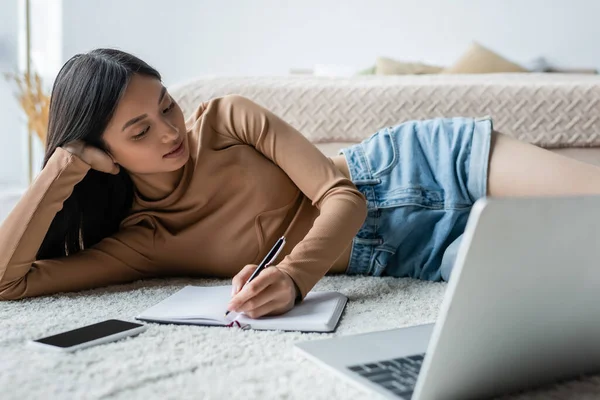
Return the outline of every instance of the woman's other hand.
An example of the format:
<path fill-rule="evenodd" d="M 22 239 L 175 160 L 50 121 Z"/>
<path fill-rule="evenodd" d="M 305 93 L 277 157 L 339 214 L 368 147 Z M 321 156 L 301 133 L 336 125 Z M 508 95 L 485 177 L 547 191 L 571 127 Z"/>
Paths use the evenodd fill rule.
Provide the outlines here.
<path fill-rule="evenodd" d="M 98 171 L 115 175 L 119 173 L 120 169 L 120 166 L 114 162 L 110 155 L 104 151 L 96 147 L 88 145 L 84 142 L 80 140 L 76 140 L 65 145 L 62 148 L 77 156 L 92 167 L 91 168 Z"/>

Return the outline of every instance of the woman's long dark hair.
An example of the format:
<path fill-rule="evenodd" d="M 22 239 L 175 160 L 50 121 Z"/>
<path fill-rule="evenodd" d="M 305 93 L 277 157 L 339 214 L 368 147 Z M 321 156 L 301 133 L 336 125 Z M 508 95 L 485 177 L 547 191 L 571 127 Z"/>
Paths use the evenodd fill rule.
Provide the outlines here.
<path fill-rule="evenodd" d="M 109 150 L 102 136 L 131 78 L 135 74 L 150 76 L 161 80 L 160 74 L 145 62 L 130 54 L 114 49 L 97 49 L 85 54 L 78 54 L 67 61 L 58 74 L 53 86 L 50 103 L 48 133 L 43 166 L 45 167 L 56 148 L 76 140 L 81 140 L 89 145 L 97 147 L 105 151 Z M 90 169 L 84 179 L 75 186 L 72 194 L 64 203 L 62 208 L 54 218 L 37 254 L 37 259 L 47 259 L 74 254 L 97 243 L 118 230 L 120 222 L 126 217 L 132 205 L 133 197 L 133 184 L 127 172 L 122 167 L 118 175 L 109 174 Z"/>

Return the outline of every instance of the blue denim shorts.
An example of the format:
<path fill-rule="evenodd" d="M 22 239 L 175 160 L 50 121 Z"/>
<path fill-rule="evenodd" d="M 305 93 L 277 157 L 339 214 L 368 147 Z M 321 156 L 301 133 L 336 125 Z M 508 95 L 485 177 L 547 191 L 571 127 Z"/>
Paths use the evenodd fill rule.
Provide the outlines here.
<path fill-rule="evenodd" d="M 472 205 L 477 199 L 486 196 L 490 145 L 493 126 L 491 118 L 441 118 L 411 121 L 381 129 L 363 141 L 339 151 L 347 160 L 352 181 L 367 198 L 368 212 L 365 222 L 353 240 L 350 258 L 346 274 L 356 275 L 408 277 L 436 281 L 449 279 L 457 251 Z"/>

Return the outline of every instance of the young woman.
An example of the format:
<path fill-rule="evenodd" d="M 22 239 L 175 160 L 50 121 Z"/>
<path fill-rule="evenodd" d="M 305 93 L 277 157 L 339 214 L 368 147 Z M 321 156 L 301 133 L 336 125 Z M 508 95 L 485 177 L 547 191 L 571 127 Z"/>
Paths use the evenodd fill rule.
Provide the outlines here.
<path fill-rule="evenodd" d="M 72 57 L 59 72 L 52 91 L 44 167 L 0 228 L 0 298 L 6 300 L 103 286 L 152 277 L 182 275 L 233 277 L 234 296 L 227 308 L 255 317 L 286 312 L 302 299 L 326 273 L 403 276 L 434 280 L 448 279 L 459 240 L 474 200 L 486 196 L 520 196 L 600 193 L 600 169 L 535 147 L 494 131 L 490 119 L 453 118 L 412 121 L 379 130 L 359 144 L 341 150 L 339 156 L 328 158 L 288 123 L 248 99 L 233 95 L 202 102 L 188 121 L 163 85 L 158 72 L 133 55 L 110 49 L 99 49 Z M 284 234 L 288 241 L 274 264 L 238 294 L 240 288 L 276 240 Z"/>

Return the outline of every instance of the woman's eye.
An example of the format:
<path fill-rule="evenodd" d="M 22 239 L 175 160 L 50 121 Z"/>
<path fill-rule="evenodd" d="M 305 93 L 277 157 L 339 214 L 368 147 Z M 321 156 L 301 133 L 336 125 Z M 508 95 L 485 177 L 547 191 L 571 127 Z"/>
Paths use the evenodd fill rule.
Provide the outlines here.
<path fill-rule="evenodd" d="M 138 140 L 142 138 L 147 132 L 149 128 L 146 128 L 140 133 L 132 137 L 133 140 Z"/>
<path fill-rule="evenodd" d="M 172 110 L 175 104 L 175 103 L 173 100 L 170 105 L 165 109 L 163 111 L 164 115 L 165 114 Z"/>

